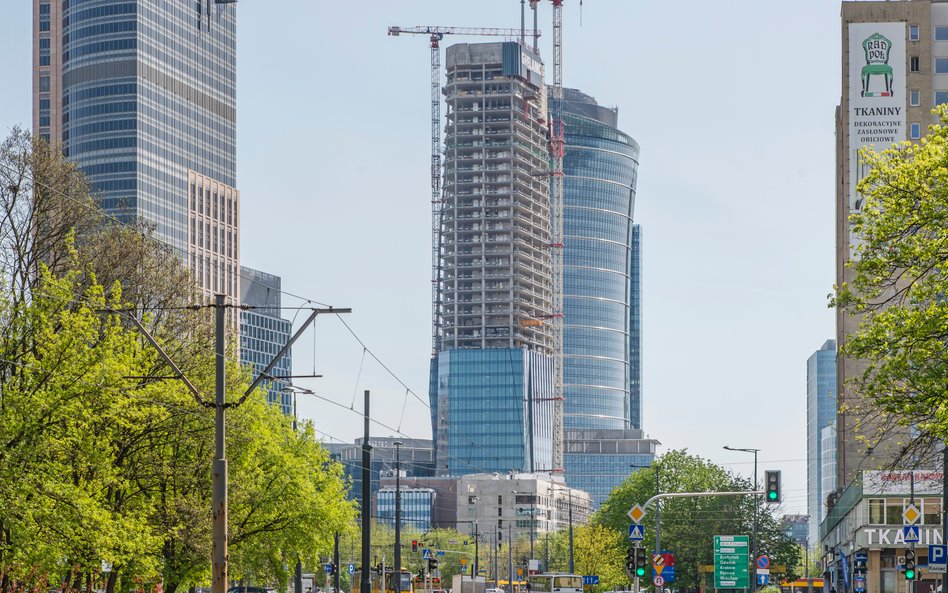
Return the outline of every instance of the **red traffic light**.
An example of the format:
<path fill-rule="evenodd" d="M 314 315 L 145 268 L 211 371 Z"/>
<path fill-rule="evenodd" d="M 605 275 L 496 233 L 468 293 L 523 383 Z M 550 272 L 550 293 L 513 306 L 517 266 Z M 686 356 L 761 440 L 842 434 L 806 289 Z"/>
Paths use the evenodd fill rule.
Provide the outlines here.
<path fill-rule="evenodd" d="M 411 543 L 412 552 L 417 552 L 418 546 L 418 541 L 416 540 L 412 540 Z"/>

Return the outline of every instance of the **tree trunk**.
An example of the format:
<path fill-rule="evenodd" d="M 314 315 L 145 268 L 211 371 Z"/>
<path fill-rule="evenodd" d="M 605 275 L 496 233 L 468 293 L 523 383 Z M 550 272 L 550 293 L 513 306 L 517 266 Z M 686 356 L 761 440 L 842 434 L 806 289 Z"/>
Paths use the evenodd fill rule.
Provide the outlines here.
<path fill-rule="evenodd" d="M 118 567 L 113 566 L 113 570 L 109 574 L 106 582 L 105 593 L 114 593 L 115 586 L 117 581 Z"/>

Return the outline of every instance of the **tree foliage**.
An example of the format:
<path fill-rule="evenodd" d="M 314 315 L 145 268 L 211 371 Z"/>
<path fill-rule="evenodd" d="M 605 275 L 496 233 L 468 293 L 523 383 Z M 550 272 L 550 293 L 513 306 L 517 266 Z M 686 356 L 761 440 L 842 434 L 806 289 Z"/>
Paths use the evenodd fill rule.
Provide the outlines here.
<path fill-rule="evenodd" d="M 840 353 L 867 362 L 866 369 L 851 385 L 879 414 L 882 427 L 917 425 L 922 437 L 902 443 L 904 455 L 930 451 L 933 440 L 948 439 L 948 401 L 944 396 L 948 385 L 948 308 L 948 197 L 948 129 L 945 125 L 948 110 L 943 107 L 937 112 L 943 123 L 931 127 L 928 135 L 917 144 L 907 142 L 880 153 L 866 150 L 859 154 L 870 170 L 857 186 L 864 199 L 863 209 L 851 215 L 854 233 L 858 239 L 850 266 L 852 281 L 839 285 L 832 303 L 844 313 L 860 320 L 858 329 L 849 335 Z"/>
<path fill-rule="evenodd" d="M 114 225 L 101 214 L 75 166 L 19 130 L 0 146 L 0 592 L 43 586 L 130 591 L 162 580 L 166 592 L 209 582 L 213 411 L 198 404 L 152 347 L 128 319 L 137 316 L 203 394 L 214 392 L 214 364 L 210 310 L 198 307 L 193 282 L 175 254 L 149 237 L 146 229 Z M 227 415 L 231 575 L 274 583 L 287 581 L 288 554 L 312 565 L 331 548 L 332 533 L 350 529 L 355 510 L 347 500 L 340 467 L 330 461 L 307 423 L 297 430 L 259 391 Z M 227 399 L 234 402 L 250 384 L 233 350 L 227 359 Z M 107 575 L 100 574 L 105 561 L 113 567 Z"/>
<path fill-rule="evenodd" d="M 660 515 L 661 533 L 661 549 L 676 553 L 676 586 L 680 588 L 698 588 L 701 576 L 698 566 L 713 564 L 713 536 L 718 535 L 752 534 L 754 521 L 754 497 L 711 497 L 667 499 L 661 503 Z M 683 450 L 672 450 L 654 461 L 651 467 L 636 471 L 613 491 L 593 519 L 593 523 L 610 529 L 624 538 L 630 520 L 625 513 L 635 504 L 642 504 L 656 494 L 656 471 L 658 475 L 658 488 L 661 493 L 752 491 L 752 483 L 745 479 L 731 475 L 723 468 Z M 783 533 L 769 506 L 761 505 L 758 517 L 758 550 L 767 552 L 775 564 L 796 567 L 799 551 Z M 651 505 L 641 523 L 645 526 L 645 540 L 642 544 L 648 550 L 655 550 L 655 506 Z"/>

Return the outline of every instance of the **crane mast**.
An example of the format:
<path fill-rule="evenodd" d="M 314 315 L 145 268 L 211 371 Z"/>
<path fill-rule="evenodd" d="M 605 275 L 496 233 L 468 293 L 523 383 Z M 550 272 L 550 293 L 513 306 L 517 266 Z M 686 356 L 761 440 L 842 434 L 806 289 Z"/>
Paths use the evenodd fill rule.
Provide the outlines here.
<path fill-rule="evenodd" d="M 442 162 L 441 129 L 441 81 L 440 42 L 445 35 L 497 36 L 509 38 L 519 38 L 523 33 L 523 29 L 438 26 L 417 26 L 411 27 L 389 26 L 388 36 L 398 36 L 402 34 L 421 35 L 428 35 L 430 43 L 431 79 L 430 87 L 431 95 L 431 154 L 432 258 L 432 354 L 436 355 L 441 345 L 441 262 L 441 226 L 443 199 L 441 187 Z M 535 39 L 541 34 L 535 29 L 532 33 Z"/>
<path fill-rule="evenodd" d="M 563 364 L 564 344 L 564 230 L 563 217 L 564 205 L 563 164 L 565 152 L 565 131 L 562 116 L 563 87 L 562 80 L 562 0 L 553 0 L 553 78 L 551 107 L 550 148 L 552 159 L 551 220 L 551 266 L 552 274 L 554 359 L 553 390 L 554 409 L 553 426 L 553 470 L 562 471 L 564 467 L 565 431 L 564 427 L 565 403 Z"/>

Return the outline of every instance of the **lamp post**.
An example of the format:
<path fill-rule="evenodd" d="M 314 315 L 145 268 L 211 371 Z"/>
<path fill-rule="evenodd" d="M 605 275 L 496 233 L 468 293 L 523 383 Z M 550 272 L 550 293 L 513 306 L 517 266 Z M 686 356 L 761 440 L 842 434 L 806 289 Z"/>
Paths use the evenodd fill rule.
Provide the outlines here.
<path fill-rule="evenodd" d="M 655 474 L 655 493 L 656 495 L 660 494 L 660 466 L 655 462 L 650 465 L 642 465 L 630 464 L 630 468 L 644 469 L 649 468 L 653 469 Z M 656 517 L 655 540 L 655 554 L 657 555 L 661 554 L 660 537 L 660 504 L 657 500 L 655 505 Z"/>
<path fill-rule="evenodd" d="M 569 531 L 569 573 L 572 574 L 575 572 L 574 563 L 574 553 L 573 530 L 573 520 L 572 497 L 572 491 L 570 487 L 568 490 L 568 509 Z"/>
<path fill-rule="evenodd" d="M 394 567 L 393 576 L 395 593 L 401 593 L 401 532 L 400 528 L 401 518 L 400 464 L 400 448 L 403 443 L 396 440 L 393 444 L 395 448 L 395 468 L 396 474 L 395 511 L 395 532 L 394 555 Z"/>
<path fill-rule="evenodd" d="M 753 471 L 754 475 L 754 505 L 753 528 L 751 542 L 752 556 L 751 560 L 752 570 L 752 589 L 756 590 L 757 586 L 757 565 L 756 560 L 758 552 L 757 547 L 758 514 L 759 510 L 759 497 L 757 493 L 758 489 L 757 468 L 758 454 L 761 449 L 753 448 L 736 448 L 728 446 L 724 446 L 724 450 L 752 453 L 754 457 L 754 467 Z"/>

